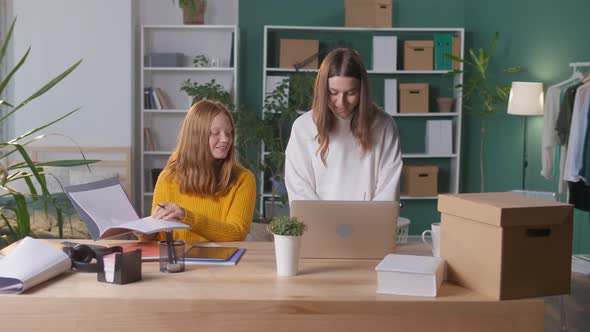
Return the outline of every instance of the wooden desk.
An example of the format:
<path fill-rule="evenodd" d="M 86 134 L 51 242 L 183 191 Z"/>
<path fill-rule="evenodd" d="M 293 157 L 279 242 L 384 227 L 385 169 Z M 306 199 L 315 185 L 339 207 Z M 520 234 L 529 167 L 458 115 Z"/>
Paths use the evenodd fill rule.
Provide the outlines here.
<path fill-rule="evenodd" d="M 248 249 L 237 266 L 209 266 L 187 265 L 185 272 L 176 274 L 159 273 L 158 263 L 143 263 L 143 281 L 125 285 L 119 285 L 96 282 L 96 275 L 76 272 L 67 273 L 19 295 L 0 295 L 0 324 L 2 331 L 162 331 L 281 331 L 285 330 L 318 331 L 495 331 L 543 331 L 544 317 L 544 304 L 542 298 L 513 301 L 496 301 L 460 287 L 448 284 L 443 284 L 439 298 L 427 298 L 376 294 L 376 260 L 300 260 L 300 274 L 295 277 L 276 277 L 273 242 L 246 242 L 238 244 Z M 398 253 L 426 253 L 420 245 L 398 245 Z"/>

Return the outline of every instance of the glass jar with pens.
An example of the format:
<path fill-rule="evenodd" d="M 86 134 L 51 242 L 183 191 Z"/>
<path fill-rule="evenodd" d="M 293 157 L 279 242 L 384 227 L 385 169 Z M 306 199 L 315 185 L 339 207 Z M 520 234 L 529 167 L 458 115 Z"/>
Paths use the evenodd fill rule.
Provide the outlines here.
<path fill-rule="evenodd" d="M 166 231 L 166 240 L 159 242 L 160 254 L 160 272 L 175 273 L 184 271 L 184 263 L 185 241 L 179 240 L 173 240 L 172 231 Z"/>

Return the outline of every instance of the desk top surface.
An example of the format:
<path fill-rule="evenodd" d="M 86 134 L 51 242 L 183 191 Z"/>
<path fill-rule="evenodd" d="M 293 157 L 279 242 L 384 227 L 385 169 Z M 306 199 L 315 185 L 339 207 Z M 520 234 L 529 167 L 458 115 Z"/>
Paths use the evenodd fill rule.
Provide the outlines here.
<path fill-rule="evenodd" d="M 377 274 L 374 269 L 380 260 L 312 259 L 300 259 L 299 274 L 293 277 L 277 277 L 276 272 L 273 242 L 235 242 L 227 245 L 244 246 L 247 250 L 236 266 L 224 266 L 186 265 L 184 272 L 175 274 L 161 273 L 157 262 L 146 262 L 142 264 L 142 280 L 131 284 L 121 285 L 97 282 L 95 273 L 85 273 L 71 271 L 31 289 L 21 295 L 1 295 L 5 296 L 18 296 L 72 298 L 166 299 L 179 300 L 236 300 L 255 301 L 259 300 L 310 301 L 366 302 L 399 301 L 423 301 L 486 302 L 495 300 L 462 287 L 450 284 L 443 284 L 437 298 L 376 294 Z M 429 255 L 428 249 L 420 243 L 412 243 L 397 246 L 396 253 L 406 254 Z M 120 243 L 122 241 L 99 241 L 98 244 Z"/>

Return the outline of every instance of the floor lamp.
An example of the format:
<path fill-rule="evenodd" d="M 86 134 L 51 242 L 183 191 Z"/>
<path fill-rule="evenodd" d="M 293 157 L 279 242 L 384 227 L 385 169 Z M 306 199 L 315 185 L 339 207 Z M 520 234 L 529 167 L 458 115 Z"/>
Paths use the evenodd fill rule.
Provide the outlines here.
<path fill-rule="evenodd" d="M 526 169 L 528 165 L 526 144 L 527 132 L 527 116 L 543 115 L 543 84 L 536 82 L 512 82 L 508 104 L 507 113 L 510 114 L 523 116 L 524 123 L 523 146 L 523 164 L 521 189 L 524 191 L 525 187 Z"/>

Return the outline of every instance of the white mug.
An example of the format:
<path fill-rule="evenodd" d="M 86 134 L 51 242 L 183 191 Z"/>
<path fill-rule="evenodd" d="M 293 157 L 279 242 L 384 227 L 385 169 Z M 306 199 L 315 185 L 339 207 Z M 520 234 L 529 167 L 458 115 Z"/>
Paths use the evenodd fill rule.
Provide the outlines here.
<path fill-rule="evenodd" d="M 422 240 L 427 246 L 431 248 L 434 257 L 440 257 L 440 223 L 432 223 L 431 226 L 431 230 L 425 230 L 422 234 Z M 429 233 L 432 241 L 432 245 L 427 241 L 426 236 Z"/>

